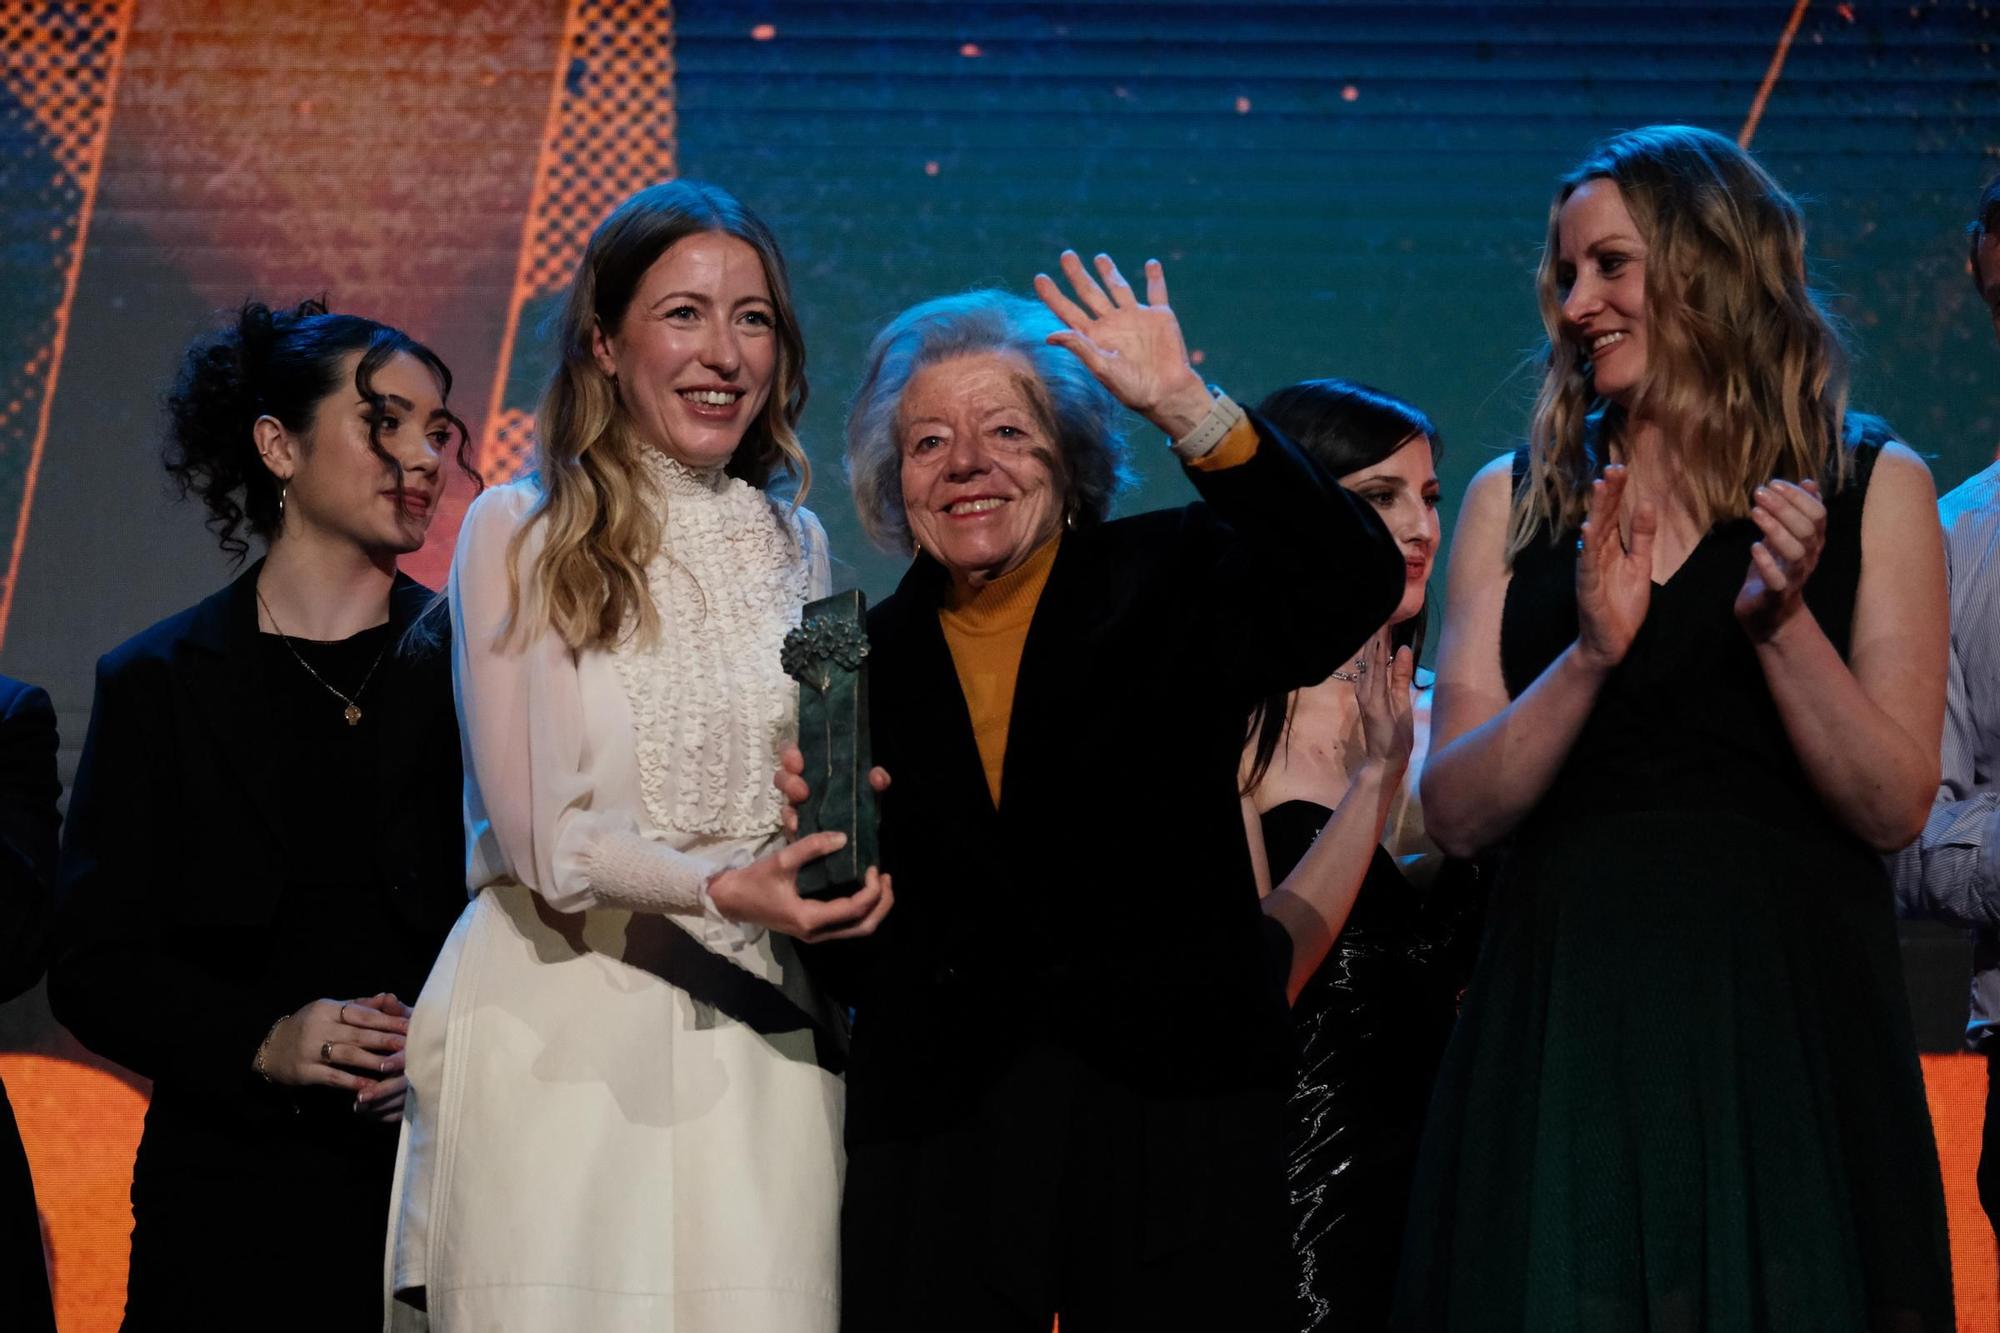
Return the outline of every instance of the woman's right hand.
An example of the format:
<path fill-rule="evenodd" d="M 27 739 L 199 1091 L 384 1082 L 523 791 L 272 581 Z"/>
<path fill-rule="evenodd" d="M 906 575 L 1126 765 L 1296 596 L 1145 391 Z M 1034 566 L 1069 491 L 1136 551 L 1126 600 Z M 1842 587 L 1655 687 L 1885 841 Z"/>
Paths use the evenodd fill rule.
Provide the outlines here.
<path fill-rule="evenodd" d="M 1578 543 L 1576 587 L 1579 626 L 1577 646 L 1587 663 L 1601 670 L 1609 670 L 1623 660 L 1647 613 L 1652 589 L 1652 549 L 1658 526 L 1657 509 L 1649 502 L 1637 502 L 1631 512 L 1628 541 L 1621 531 L 1621 512 L 1629 479 L 1626 467 L 1613 463 L 1592 486 L 1588 511 Z"/>
<path fill-rule="evenodd" d="M 1100 253 L 1094 262 L 1102 285 L 1090 275 L 1076 251 L 1064 250 L 1059 267 L 1077 296 L 1073 301 L 1047 274 L 1037 274 L 1033 282 L 1037 295 L 1068 328 L 1049 335 L 1048 342 L 1069 349 L 1116 398 L 1174 439 L 1182 439 L 1200 426 L 1214 405 L 1212 396 L 1203 379 L 1193 370 L 1178 321 L 1169 305 L 1163 268 L 1157 260 L 1146 261 L 1147 298 L 1142 302 L 1109 256 Z"/>
<path fill-rule="evenodd" d="M 821 901 L 800 896 L 796 878 L 799 868 L 846 845 L 845 833 L 821 831 L 785 845 L 740 868 L 722 871 L 709 881 L 708 894 L 717 911 L 731 921 L 756 925 L 814 943 L 873 934 L 894 903 L 890 877 L 872 866 L 867 869 L 862 889 L 847 897 Z"/>
<path fill-rule="evenodd" d="M 317 999 L 282 1019 L 268 1034 L 252 1064 L 273 1082 L 295 1087 L 322 1086 L 357 1092 L 372 1080 L 355 1069 L 379 1076 L 389 1070 L 393 1057 L 403 1050 L 408 1030 L 408 1010 L 393 994 L 385 994 L 354 1000 Z"/>

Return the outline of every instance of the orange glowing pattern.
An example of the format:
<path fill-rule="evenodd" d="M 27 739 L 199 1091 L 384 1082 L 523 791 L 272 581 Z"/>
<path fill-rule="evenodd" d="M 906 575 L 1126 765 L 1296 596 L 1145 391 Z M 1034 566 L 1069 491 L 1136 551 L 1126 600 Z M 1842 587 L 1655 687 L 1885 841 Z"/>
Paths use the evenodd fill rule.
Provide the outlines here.
<path fill-rule="evenodd" d="M 125 37 L 130 27 L 133 0 L 0 0 L 0 79 L 15 105 L 33 119 L 33 125 L 7 128 L 35 137 L 54 165 L 50 180 L 18 182 L 17 191 L 44 194 L 58 220 L 51 238 L 62 277 L 59 303 L 47 314 L 47 338 L 22 365 L 0 368 L 0 467 L 14 512 L 4 582 L 0 582 L 0 643 L 4 641 L 68 331 L 71 308 L 96 194 Z"/>
<path fill-rule="evenodd" d="M 1803 19 L 1810 0 L 1795 0 L 1794 6 L 1778 41 L 1765 76 L 1753 99 L 1752 105 L 1739 135 L 1739 146 L 1748 150 L 1763 115 L 1772 91 L 1781 75 L 1786 59 Z"/>
<path fill-rule="evenodd" d="M 1921 1059 L 1946 1197 L 1957 1322 L 1959 1330 L 2000 1329 L 2000 1261 L 1996 1257 L 1996 1237 L 1977 1197 L 1976 1170 L 1980 1154 L 1988 1066 L 1985 1058 L 1968 1054 L 1922 1055 Z"/>
<path fill-rule="evenodd" d="M 28 1157 L 50 1260 L 50 1274 L 58 1327 L 66 1333 L 95 1333 L 116 1328 L 123 1313 L 132 1221 L 129 1193 L 132 1169 L 148 1099 L 145 1092 L 99 1068 L 54 1056 L 8 1052 L 0 1055 L 0 1081 L 5 1084 Z"/>
<path fill-rule="evenodd" d="M 628 0 L 569 0 L 562 41 L 555 60 L 550 100 L 483 437 L 477 455 L 480 472 L 489 483 L 506 482 L 523 471 L 533 453 L 533 405 L 507 402 L 507 383 L 524 309 L 563 290 L 593 230 L 614 205 L 636 190 L 674 177 L 676 137 L 672 11 L 669 5 Z"/>

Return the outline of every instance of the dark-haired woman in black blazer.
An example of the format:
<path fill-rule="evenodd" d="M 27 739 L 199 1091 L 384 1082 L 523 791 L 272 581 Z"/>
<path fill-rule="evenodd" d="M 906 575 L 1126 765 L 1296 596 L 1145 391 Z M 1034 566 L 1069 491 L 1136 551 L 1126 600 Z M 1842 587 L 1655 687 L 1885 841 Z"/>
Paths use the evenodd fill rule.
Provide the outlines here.
<path fill-rule="evenodd" d="M 224 548 L 241 557 L 247 534 L 266 540 L 269 553 L 225 589 L 105 655 L 66 830 L 50 995 L 56 1014 L 86 1046 L 155 1082 L 133 1180 L 134 1226 L 125 1328 L 308 1327 L 356 1329 L 380 1325 L 381 1256 L 404 1083 L 400 1071 L 408 1008 L 464 899 L 459 754 L 444 633 L 423 615 L 432 594 L 395 570 L 397 558 L 421 546 L 445 479 L 441 464 L 465 434 L 446 406 L 450 374 L 434 354 L 396 330 L 311 303 L 277 315 L 258 305 L 188 351 L 170 406 L 169 473 L 205 503 Z"/>

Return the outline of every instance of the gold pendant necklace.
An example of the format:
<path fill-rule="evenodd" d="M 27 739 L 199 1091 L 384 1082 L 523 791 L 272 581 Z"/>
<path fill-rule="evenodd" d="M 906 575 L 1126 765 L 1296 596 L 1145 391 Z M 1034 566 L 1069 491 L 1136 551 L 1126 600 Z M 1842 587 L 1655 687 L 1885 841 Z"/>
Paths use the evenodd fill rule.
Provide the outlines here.
<path fill-rule="evenodd" d="M 357 701 L 368 685 L 384 657 L 388 644 L 384 643 L 366 674 L 351 697 L 328 683 L 297 650 L 290 637 L 282 630 L 259 588 L 253 588 L 258 602 L 274 629 L 293 657 L 312 679 L 344 703 L 343 719 L 349 727 L 357 726 L 364 714 Z"/>

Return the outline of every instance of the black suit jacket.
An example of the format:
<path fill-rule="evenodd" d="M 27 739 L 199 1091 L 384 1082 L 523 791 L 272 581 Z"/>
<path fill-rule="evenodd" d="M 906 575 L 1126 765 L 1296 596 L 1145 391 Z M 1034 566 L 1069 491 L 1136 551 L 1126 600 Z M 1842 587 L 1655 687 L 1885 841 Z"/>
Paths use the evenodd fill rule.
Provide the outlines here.
<path fill-rule="evenodd" d="M 47 958 L 59 827 L 56 718 L 47 694 L 39 688 L 0 675 L 0 1000 L 12 999 L 32 988 L 42 975 Z M 29 1167 L 4 1087 L 0 1087 L 0 1305 L 22 1330 L 54 1330 L 38 1216 Z"/>
<path fill-rule="evenodd" d="M 57 806 L 61 790 L 56 763 L 58 740 L 55 715 L 47 693 L 37 687 L 0 675 L 0 1002 L 28 992 L 41 978 L 47 959 L 60 821 Z"/>
<path fill-rule="evenodd" d="M 227 588 L 138 635 L 99 660 L 93 708 L 65 830 L 49 996 L 56 1016 L 90 1049 L 155 1082 L 139 1171 L 233 1152 L 261 1126 L 283 1125 L 293 1112 L 289 1094 L 264 1084 L 251 1070 L 252 1057 L 275 1018 L 318 996 L 301 993 L 278 1012 L 250 986 L 289 878 L 338 840 L 365 843 L 401 927 L 422 937 L 433 954 L 465 903 L 461 769 L 447 643 L 415 652 L 391 650 L 365 700 L 384 728 L 376 818 L 367 828 L 330 827 L 310 845 L 294 845 L 279 814 L 288 795 L 274 768 L 284 736 L 274 733 L 259 666 L 255 589 L 261 561 Z M 391 595 L 391 631 L 400 637 L 433 600 L 427 588 L 399 575 Z"/>
<path fill-rule="evenodd" d="M 848 1134 L 857 1143 L 925 1132 L 966 1109 L 989 1071 L 1027 1040 L 1061 1040 L 1109 1073 L 1141 1089 L 1218 1091 L 1289 1083 L 1289 1020 L 1249 860 L 1235 780 L 1248 714 L 1259 698 L 1324 679 L 1390 616 L 1404 588 L 1404 562 L 1376 517 L 1262 422 L 1260 448 L 1244 466 L 1188 473 L 1206 502 L 1084 528 L 1065 534 L 1026 638 L 1011 715 L 999 808 L 993 806 L 938 611 L 947 571 L 923 556 L 870 618 L 870 700 L 875 758 L 895 779 L 881 804 L 883 861 L 893 875 L 898 903 L 875 940 L 817 951 L 857 1007 L 849 1086 Z"/>

